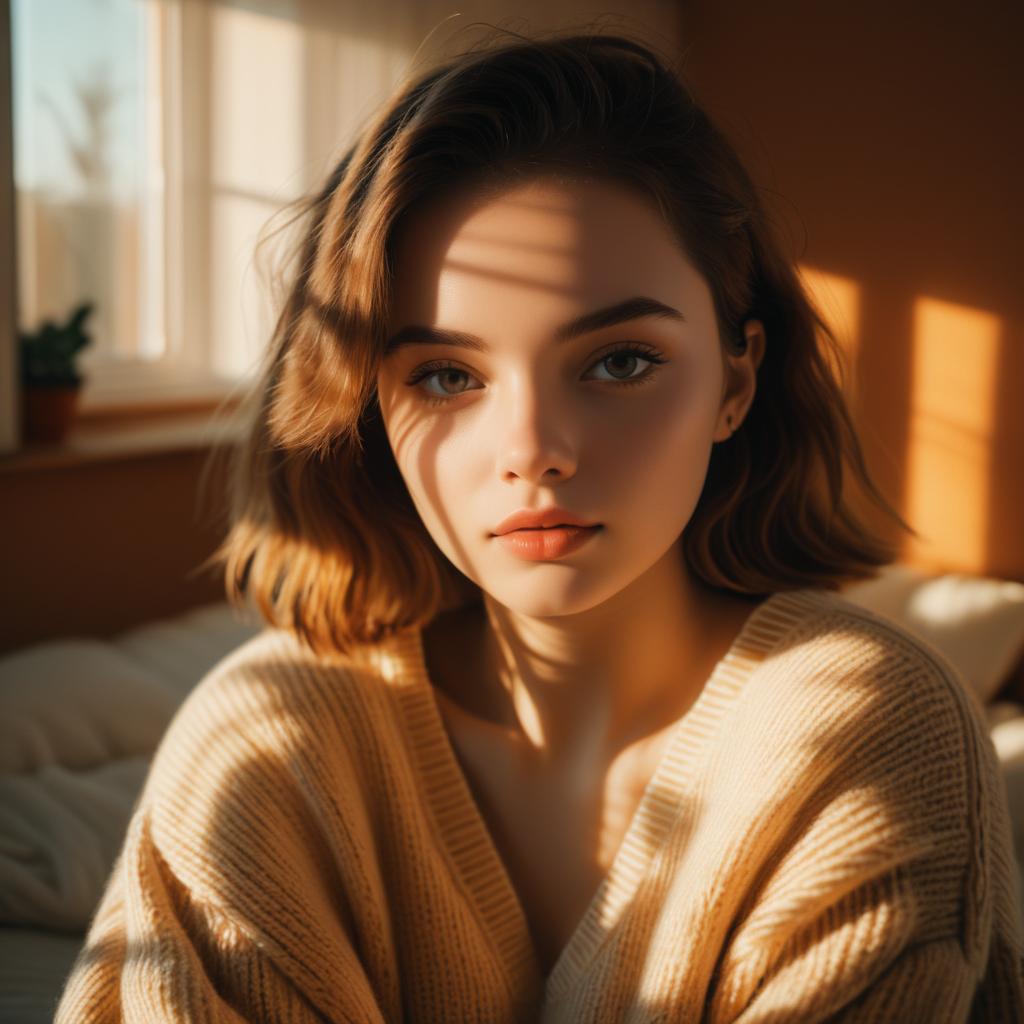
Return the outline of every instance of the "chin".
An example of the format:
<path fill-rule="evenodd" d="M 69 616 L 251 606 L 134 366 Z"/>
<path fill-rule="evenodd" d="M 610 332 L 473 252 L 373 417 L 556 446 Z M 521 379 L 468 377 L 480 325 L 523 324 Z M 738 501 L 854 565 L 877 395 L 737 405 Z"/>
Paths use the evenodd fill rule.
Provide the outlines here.
<path fill-rule="evenodd" d="M 516 614 L 537 619 L 554 619 L 583 614 L 601 605 L 618 593 L 621 587 L 616 586 L 594 587 L 593 582 L 581 579 L 559 581 L 552 571 L 565 568 L 552 563 L 543 563 L 544 578 L 542 583 L 540 577 L 524 581 L 523 586 L 502 586 L 488 592 L 488 599 Z"/>

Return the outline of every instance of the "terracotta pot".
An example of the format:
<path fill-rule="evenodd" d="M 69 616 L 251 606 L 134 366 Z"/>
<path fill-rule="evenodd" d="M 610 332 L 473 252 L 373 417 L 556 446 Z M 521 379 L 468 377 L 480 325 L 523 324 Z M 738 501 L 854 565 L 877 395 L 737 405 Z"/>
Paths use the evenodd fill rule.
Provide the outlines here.
<path fill-rule="evenodd" d="M 57 442 L 65 438 L 74 420 L 80 391 L 80 385 L 47 387 L 31 385 L 24 387 L 22 394 L 23 404 L 22 409 L 23 437 L 25 441 Z"/>

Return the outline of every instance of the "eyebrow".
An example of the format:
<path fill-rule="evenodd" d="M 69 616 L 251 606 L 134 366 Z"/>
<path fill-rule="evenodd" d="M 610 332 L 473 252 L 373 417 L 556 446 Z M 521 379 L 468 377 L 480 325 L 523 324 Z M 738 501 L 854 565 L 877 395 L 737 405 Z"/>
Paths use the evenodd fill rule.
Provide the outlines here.
<path fill-rule="evenodd" d="M 641 296 L 636 296 L 617 303 L 589 312 L 573 319 L 556 328 L 554 337 L 557 342 L 565 342 L 600 329 L 644 317 L 652 317 L 686 322 L 685 316 L 678 310 L 652 298 Z M 460 331 L 420 325 L 407 325 L 391 336 L 385 344 L 384 357 L 388 357 L 407 345 L 433 344 L 450 345 L 485 352 L 490 349 L 479 336 Z"/>

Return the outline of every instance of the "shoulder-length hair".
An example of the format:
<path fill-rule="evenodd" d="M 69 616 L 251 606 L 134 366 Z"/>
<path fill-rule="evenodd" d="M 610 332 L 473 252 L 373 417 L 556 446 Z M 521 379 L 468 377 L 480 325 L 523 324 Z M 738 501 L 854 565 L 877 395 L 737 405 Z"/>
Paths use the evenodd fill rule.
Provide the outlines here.
<path fill-rule="evenodd" d="M 752 407 L 732 438 L 714 445 L 702 494 L 679 544 L 691 572 L 712 587 L 753 596 L 802 587 L 838 588 L 844 582 L 868 577 L 896 556 L 892 544 L 873 533 L 851 508 L 845 486 L 852 482 L 883 515 L 913 534 L 871 481 L 844 397 L 842 352 L 779 246 L 754 186 L 732 147 L 704 113 L 679 75 L 643 44 L 620 35 L 548 33 L 532 39 L 516 35 L 466 50 L 402 84 L 336 165 L 319 194 L 300 202 L 301 246 L 252 402 L 251 430 L 234 463 L 231 521 L 227 537 L 207 563 L 223 566 L 229 600 L 239 606 L 252 599 L 269 625 L 291 630 L 317 653 L 342 653 L 417 624 L 480 593 L 435 545 L 411 501 L 382 428 L 375 387 L 386 325 L 396 229 L 419 202 L 440 192 L 519 180 L 540 172 L 610 179 L 643 192 L 660 210 L 712 292 L 723 351 L 741 352 L 744 322 L 755 317 L 765 325 L 767 343 Z"/>

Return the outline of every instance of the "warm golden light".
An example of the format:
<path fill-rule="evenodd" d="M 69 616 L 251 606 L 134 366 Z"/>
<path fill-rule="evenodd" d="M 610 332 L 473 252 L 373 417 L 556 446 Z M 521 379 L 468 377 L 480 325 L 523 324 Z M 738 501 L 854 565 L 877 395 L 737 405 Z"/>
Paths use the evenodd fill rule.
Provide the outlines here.
<path fill-rule="evenodd" d="M 807 289 L 811 298 L 841 346 L 845 356 L 849 378 L 847 382 L 847 395 L 856 392 L 856 371 L 858 358 L 860 323 L 861 287 L 853 279 L 802 264 L 796 268 L 800 277 Z"/>
<path fill-rule="evenodd" d="M 919 298 L 914 305 L 913 376 L 908 450 L 907 511 L 912 525 L 922 534 L 922 540 L 911 545 L 914 559 L 968 572 L 984 571 L 991 483 L 991 439 L 993 435 L 996 380 L 1001 320 L 987 311 L 929 298 Z"/>
<path fill-rule="evenodd" d="M 253 262 L 257 241 L 272 216 L 294 193 L 296 172 L 306 148 L 304 34 L 299 24 L 237 8 L 213 7 L 210 16 L 210 136 L 211 186 L 208 210 L 209 224 L 208 268 L 205 274 L 209 297 L 207 326 L 211 338 L 216 338 L 214 370 L 233 378 L 251 373 L 273 322 L 264 283 L 258 276 Z"/>

